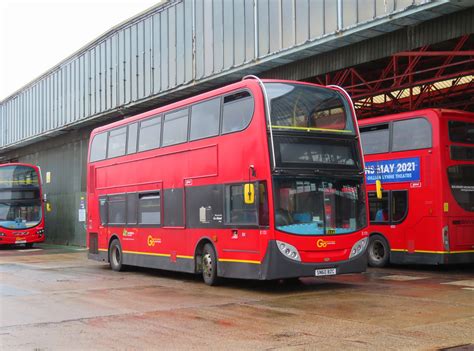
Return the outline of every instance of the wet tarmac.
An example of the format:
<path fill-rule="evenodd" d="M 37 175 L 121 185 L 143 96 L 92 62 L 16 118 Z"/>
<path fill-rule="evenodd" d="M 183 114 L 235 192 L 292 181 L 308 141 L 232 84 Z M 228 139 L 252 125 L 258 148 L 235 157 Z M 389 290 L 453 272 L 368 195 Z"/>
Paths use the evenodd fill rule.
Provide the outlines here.
<path fill-rule="evenodd" d="M 0 349 L 5 350 L 126 350 L 163 349 L 260 350 L 275 349 L 308 350 L 433 350 L 457 347 L 474 351 L 474 266 L 438 267 L 397 266 L 386 269 L 369 269 L 367 273 L 323 278 L 305 278 L 292 283 L 226 280 L 222 286 L 208 288 L 197 276 L 137 268 L 118 273 L 110 270 L 108 265 L 88 260 L 85 250 L 39 244 L 35 249 L 0 248 Z"/>

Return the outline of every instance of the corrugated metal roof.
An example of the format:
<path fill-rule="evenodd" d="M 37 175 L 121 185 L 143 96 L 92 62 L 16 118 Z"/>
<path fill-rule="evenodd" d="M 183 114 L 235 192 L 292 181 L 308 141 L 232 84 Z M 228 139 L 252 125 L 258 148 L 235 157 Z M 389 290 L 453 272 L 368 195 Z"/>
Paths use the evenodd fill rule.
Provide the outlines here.
<path fill-rule="evenodd" d="M 339 48 L 431 19 L 472 5 L 468 1 L 392 0 L 216 0 L 212 1 L 196 0 L 171 0 L 164 5 L 153 8 L 115 27 L 16 93 L 0 103 L 0 150 L 23 145 L 71 128 L 82 126 L 112 116 L 127 115 L 148 106 L 159 104 L 238 79 L 245 74 L 261 72 L 325 52 L 333 52 Z M 326 68 L 336 67 L 340 62 L 331 62 Z M 312 67 L 297 68 L 310 72 Z"/>

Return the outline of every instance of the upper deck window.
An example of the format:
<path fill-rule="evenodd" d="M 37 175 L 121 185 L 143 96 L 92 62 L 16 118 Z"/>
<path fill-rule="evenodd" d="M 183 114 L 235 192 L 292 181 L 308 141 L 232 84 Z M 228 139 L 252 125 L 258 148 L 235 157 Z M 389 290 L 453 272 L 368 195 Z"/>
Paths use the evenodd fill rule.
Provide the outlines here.
<path fill-rule="evenodd" d="M 103 132 L 105 133 L 98 134 L 94 136 L 91 146 L 90 157 L 90 162 L 92 162 L 102 160 L 106 158 L 107 144 L 107 132 Z"/>
<path fill-rule="evenodd" d="M 34 168 L 26 166 L 2 166 L 0 169 L 0 188 L 12 188 L 34 186 L 38 186 L 39 184 L 38 174 Z"/>
<path fill-rule="evenodd" d="M 355 130 L 353 125 L 349 106 L 343 96 L 338 92 L 328 88 L 319 87 L 300 84 L 278 83 L 266 83 L 265 85 L 271 109 L 271 122 L 273 130 L 288 130 L 312 132 L 333 132 L 340 133 L 355 134 Z"/>
<path fill-rule="evenodd" d="M 431 137 L 431 124 L 424 118 L 414 118 L 412 119 L 402 120 L 393 122 L 393 134 L 392 151 L 402 151 L 429 148 L 432 146 Z"/>
<path fill-rule="evenodd" d="M 389 132 L 389 127 L 388 123 L 383 125 L 373 126 L 361 128 L 361 139 L 362 143 L 363 151 L 365 155 L 380 153 L 384 153 L 389 151 L 389 139 L 390 141 Z"/>
<path fill-rule="evenodd" d="M 188 126 L 188 108 L 180 110 L 166 114 L 164 119 L 163 140 L 163 146 L 167 146 L 181 143 L 186 142 L 187 138 Z"/>
<path fill-rule="evenodd" d="M 196 104 L 191 107 L 191 112 L 190 140 L 195 140 L 208 137 L 217 135 L 219 132 L 220 106 L 220 97 L 215 99 L 209 100 L 202 103 Z"/>
<path fill-rule="evenodd" d="M 449 121 L 448 124 L 450 141 L 454 142 L 474 144 L 474 123 L 471 123 L 459 121 Z"/>
<path fill-rule="evenodd" d="M 144 151 L 159 147 L 160 145 L 161 120 L 161 116 L 150 118 L 151 119 L 144 120 L 140 123 L 139 138 L 138 151 Z"/>
<path fill-rule="evenodd" d="M 110 158 L 121 156 L 125 154 L 125 146 L 127 131 L 127 126 L 120 128 L 118 128 L 109 132 L 108 145 L 108 153 L 107 157 Z"/>
<path fill-rule="evenodd" d="M 248 91 L 241 91 L 240 92 L 225 96 L 223 103 L 223 117 L 222 134 L 224 134 L 242 130 L 248 126 L 252 118 L 254 110 L 254 102 L 252 97 Z"/>

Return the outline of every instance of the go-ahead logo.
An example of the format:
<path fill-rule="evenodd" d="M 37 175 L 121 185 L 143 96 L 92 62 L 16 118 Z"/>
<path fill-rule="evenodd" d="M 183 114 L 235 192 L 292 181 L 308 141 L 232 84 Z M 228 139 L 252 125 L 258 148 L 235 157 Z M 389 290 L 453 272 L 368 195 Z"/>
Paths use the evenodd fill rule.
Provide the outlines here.
<path fill-rule="evenodd" d="M 150 248 L 151 247 L 155 246 L 156 243 L 161 243 L 161 238 L 153 238 L 150 234 L 147 238 L 147 244 Z"/>
<path fill-rule="evenodd" d="M 327 241 L 322 239 L 318 239 L 316 244 L 318 248 L 325 248 L 329 245 L 333 245 L 337 242 L 333 241 Z"/>

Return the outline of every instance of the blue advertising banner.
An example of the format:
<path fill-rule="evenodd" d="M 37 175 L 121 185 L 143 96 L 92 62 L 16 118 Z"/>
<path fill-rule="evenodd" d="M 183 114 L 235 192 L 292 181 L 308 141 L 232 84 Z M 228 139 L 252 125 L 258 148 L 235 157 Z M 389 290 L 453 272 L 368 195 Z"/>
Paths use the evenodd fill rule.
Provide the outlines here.
<path fill-rule="evenodd" d="M 382 183 L 407 182 L 420 181 L 420 160 L 419 156 L 414 158 L 408 158 L 389 160 L 374 161 L 365 163 L 365 172 L 367 184 L 374 184 L 377 179 L 381 179 Z"/>

